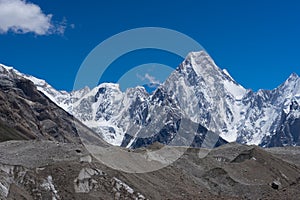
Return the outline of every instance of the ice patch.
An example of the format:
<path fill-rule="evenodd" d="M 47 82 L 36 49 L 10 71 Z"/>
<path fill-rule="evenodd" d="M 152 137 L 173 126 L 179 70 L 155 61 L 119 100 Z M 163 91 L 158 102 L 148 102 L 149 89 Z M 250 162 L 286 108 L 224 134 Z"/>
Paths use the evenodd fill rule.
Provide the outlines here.
<path fill-rule="evenodd" d="M 51 191 L 52 193 L 52 200 L 59 200 L 60 198 L 58 194 L 58 191 L 56 190 L 54 185 L 53 182 L 52 176 L 49 175 L 46 180 L 45 179 L 43 183 L 44 184 L 40 185 L 48 191 Z"/>
<path fill-rule="evenodd" d="M 134 192 L 134 190 L 129 186 L 125 183 L 115 177 L 113 178 L 116 182 L 115 186 L 118 191 L 121 191 L 119 190 L 123 187 L 128 193 L 133 194 Z"/>
<path fill-rule="evenodd" d="M 237 100 L 241 100 L 245 94 L 246 93 L 246 89 L 239 85 L 238 85 L 231 81 L 225 80 L 224 82 L 224 86 L 227 91 L 232 94 L 235 99 Z"/>

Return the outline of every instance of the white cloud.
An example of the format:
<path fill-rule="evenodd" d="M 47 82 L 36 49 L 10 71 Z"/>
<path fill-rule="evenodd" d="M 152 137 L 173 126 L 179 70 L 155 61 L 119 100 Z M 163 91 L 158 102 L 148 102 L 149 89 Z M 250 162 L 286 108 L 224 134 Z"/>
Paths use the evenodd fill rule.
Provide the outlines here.
<path fill-rule="evenodd" d="M 35 4 L 28 2 L 25 0 L 0 0 L 0 33 L 6 33 L 10 31 L 22 34 L 31 32 L 37 35 L 58 34 L 63 34 L 66 26 L 66 22 L 64 20 L 62 23 L 54 25 L 52 21 L 52 14 L 44 14 L 39 6 Z"/>
<path fill-rule="evenodd" d="M 151 84 L 161 84 L 159 80 L 155 80 L 157 79 L 155 77 L 150 75 L 147 73 L 146 72 L 145 77 Z"/>
<path fill-rule="evenodd" d="M 155 77 L 150 75 L 150 74 L 147 73 L 143 76 L 142 76 L 139 74 L 137 74 L 137 76 L 140 80 L 145 81 L 149 82 L 148 83 L 147 85 L 151 87 L 156 85 L 160 85 L 161 83 L 160 81 L 155 78 Z"/>

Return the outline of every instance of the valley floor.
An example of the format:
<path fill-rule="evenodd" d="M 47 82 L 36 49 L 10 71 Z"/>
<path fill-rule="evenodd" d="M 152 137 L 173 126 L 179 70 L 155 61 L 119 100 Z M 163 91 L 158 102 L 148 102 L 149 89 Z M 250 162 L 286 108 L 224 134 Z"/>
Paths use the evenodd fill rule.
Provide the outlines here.
<path fill-rule="evenodd" d="M 9 141 L 0 143 L 0 199 L 102 199 L 297 199 L 300 195 L 300 147 L 295 147 L 264 149 L 254 146 L 248 146 L 231 143 L 212 150 L 191 148 L 185 148 L 185 153 L 175 162 L 166 167 L 156 171 L 145 173 L 127 173 L 111 169 L 91 156 L 85 148 L 74 144 L 67 144 L 55 142 L 30 140 L 32 141 Z M 138 153 L 145 153 L 156 150 L 162 146 L 156 144 L 147 148 L 132 150 Z M 114 151 L 119 151 L 117 147 Z"/>

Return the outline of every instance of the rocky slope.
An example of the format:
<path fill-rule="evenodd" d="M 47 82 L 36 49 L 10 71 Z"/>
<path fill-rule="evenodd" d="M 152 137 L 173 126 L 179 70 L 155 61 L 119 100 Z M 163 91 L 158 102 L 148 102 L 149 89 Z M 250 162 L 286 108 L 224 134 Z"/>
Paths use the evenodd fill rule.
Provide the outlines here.
<path fill-rule="evenodd" d="M 23 77 L 23 75 L 13 69 L 0 65 L 0 141 L 3 141 L 15 139 L 34 139 L 51 140 L 72 143 L 81 143 L 80 137 L 89 139 L 94 138 L 93 140 L 102 145 L 106 144 L 101 138 L 95 137 L 95 133 L 88 128 L 68 113 L 55 104 L 50 99 L 37 89 L 33 82 Z"/>
<path fill-rule="evenodd" d="M 234 143 L 222 146 L 211 151 L 207 149 L 185 148 L 183 156 L 175 162 L 160 170 L 146 173 L 127 173 L 115 170 L 94 159 L 85 149 L 77 145 L 47 141 L 10 141 L 0 143 L 0 199 L 86 199 L 297 199 L 300 194 L 300 169 L 299 163 L 292 163 L 296 156 L 299 161 L 300 149 L 295 147 L 291 148 L 277 148 L 266 151 L 256 146 L 247 146 Z M 132 157 L 137 153 L 148 153 L 163 147 L 159 146 L 151 146 L 147 148 L 132 150 Z M 126 164 L 126 160 L 122 159 L 120 163 Z M 122 151 L 119 147 L 114 151 Z M 180 147 L 172 147 L 176 150 Z M 204 152 L 205 156 L 201 156 Z"/>

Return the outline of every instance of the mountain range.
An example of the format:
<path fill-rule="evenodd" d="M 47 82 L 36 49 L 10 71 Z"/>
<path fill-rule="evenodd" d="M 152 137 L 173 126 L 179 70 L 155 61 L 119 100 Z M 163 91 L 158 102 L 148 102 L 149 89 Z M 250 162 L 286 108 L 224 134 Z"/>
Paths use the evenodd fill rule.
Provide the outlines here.
<path fill-rule="evenodd" d="M 300 188 L 300 147 L 292 147 L 299 145 L 299 77 L 294 73 L 282 84 L 274 90 L 260 90 L 256 92 L 245 89 L 235 81 L 226 70 L 221 70 L 205 52 L 194 52 L 189 54 L 182 64 L 174 71 L 166 81 L 150 94 L 142 87 L 130 88 L 122 93 L 117 84 L 103 83 L 92 89 L 86 87 L 80 90 L 69 92 L 56 90 L 45 81 L 19 72 L 11 67 L 0 65 L 0 199 L 6 200 L 17 199 L 51 199 L 55 200 L 66 199 L 139 199 L 298 199 Z M 256 145 L 265 147 L 286 146 L 273 148 L 262 148 Z"/>
<path fill-rule="evenodd" d="M 236 82 L 226 70 L 220 69 L 205 51 L 191 52 L 186 58 L 167 79 L 164 83 L 160 85 L 150 94 L 141 86 L 130 88 L 122 92 L 118 84 L 110 83 L 103 83 L 92 89 L 86 87 L 80 90 L 69 92 L 56 90 L 45 81 L 32 76 L 23 74 L 12 68 L 0 64 L 1 78 L 1 85 L 9 84 L 8 77 L 22 77 L 30 87 L 34 87 L 58 106 L 62 108 L 69 114 L 73 116 L 95 132 L 101 138 L 113 145 L 134 148 L 150 145 L 156 142 L 177 146 L 212 147 L 235 141 L 242 144 L 257 145 L 264 147 L 287 146 L 296 146 L 300 144 L 300 78 L 295 74 L 291 74 L 286 81 L 273 90 L 259 90 L 255 92 L 250 89 L 246 89 Z M 204 144 L 205 138 L 211 137 L 209 144 Z"/>

